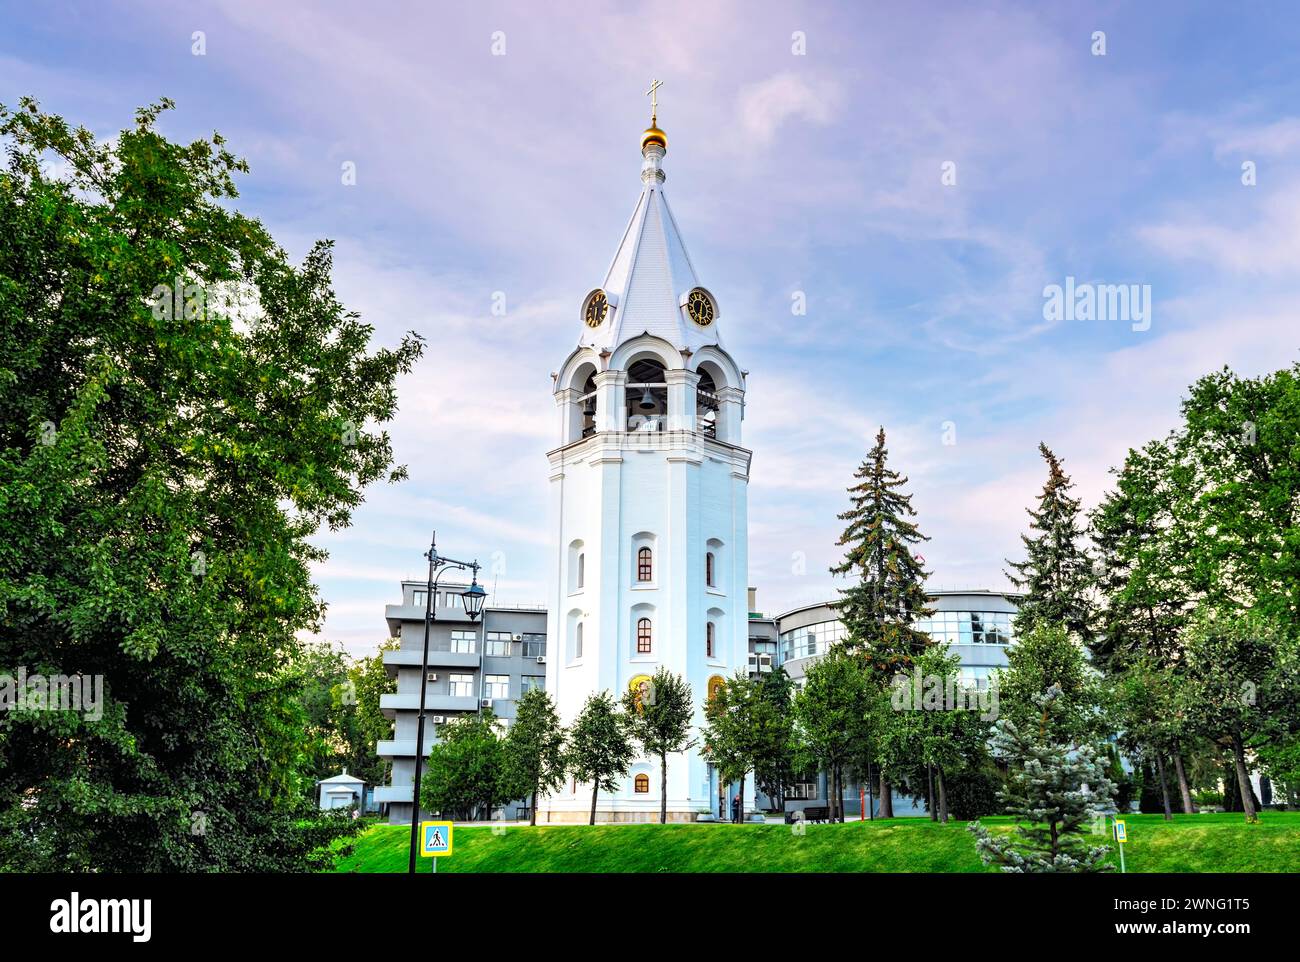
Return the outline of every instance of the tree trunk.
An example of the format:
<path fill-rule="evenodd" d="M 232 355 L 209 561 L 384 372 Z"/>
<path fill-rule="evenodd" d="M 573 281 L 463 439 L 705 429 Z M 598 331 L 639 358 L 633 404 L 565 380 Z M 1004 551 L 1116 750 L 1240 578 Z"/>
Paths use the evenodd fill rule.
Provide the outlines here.
<path fill-rule="evenodd" d="M 746 778 L 743 772 L 739 780 L 739 792 L 737 797 L 738 801 L 737 816 L 737 821 L 743 824 L 745 815 L 744 804 L 744 795 Z"/>
<path fill-rule="evenodd" d="M 837 766 L 836 772 L 837 790 L 837 809 L 839 822 L 843 823 L 845 819 L 844 794 L 844 779 L 842 766 Z"/>
<path fill-rule="evenodd" d="M 532 797 L 532 804 L 530 808 L 530 826 L 536 827 L 536 820 L 538 796 L 536 789 L 533 790 Z"/>
<path fill-rule="evenodd" d="M 667 792 L 667 772 L 666 753 L 661 753 L 660 757 L 661 765 L 661 824 L 666 824 Z"/>
<path fill-rule="evenodd" d="M 1194 814 L 1195 810 L 1191 796 L 1189 785 L 1179 747 L 1176 744 L 1173 753 L 1173 758 L 1184 814 Z"/>
<path fill-rule="evenodd" d="M 1258 817 L 1254 802 L 1253 792 L 1245 762 L 1243 743 L 1239 735 L 1233 734 L 1232 739 L 1232 744 L 1234 760 L 1246 821 L 1250 823 L 1257 822 Z"/>
<path fill-rule="evenodd" d="M 589 824 L 594 826 L 596 817 L 597 797 L 599 789 L 599 783 L 597 781 L 593 783 L 593 789 L 591 806 Z"/>
<path fill-rule="evenodd" d="M 1172 815 L 1168 783 L 1162 754 L 1157 751 L 1155 760 L 1161 788 L 1164 816 L 1164 820 L 1168 821 L 1172 821 Z"/>
<path fill-rule="evenodd" d="M 936 767 L 939 807 L 939 818 L 940 822 L 946 824 L 949 819 L 948 805 L 946 793 L 946 789 L 943 770 L 941 765 Z"/>
<path fill-rule="evenodd" d="M 934 774 L 932 766 L 927 765 L 927 808 L 930 820 L 933 821 L 938 821 L 938 814 L 935 803 L 934 792 Z"/>
<path fill-rule="evenodd" d="M 892 789 L 889 781 L 882 768 L 880 776 L 880 818 L 894 818 L 892 804 Z"/>

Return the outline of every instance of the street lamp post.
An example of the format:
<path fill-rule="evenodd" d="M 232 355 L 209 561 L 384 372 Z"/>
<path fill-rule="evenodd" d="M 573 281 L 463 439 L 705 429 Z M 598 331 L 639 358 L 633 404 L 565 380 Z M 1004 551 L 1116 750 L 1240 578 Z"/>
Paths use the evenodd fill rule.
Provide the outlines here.
<path fill-rule="evenodd" d="M 426 606 L 420 680 L 420 689 L 412 805 L 410 846 L 408 874 L 415 874 L 416 869 L 420 808 L 420 790 L 424 732 L 430 632 L 436 614 L 433 602 L 439 579 L 444 572 L 452 570 L 472 570 L 472 584 L 461 593 L 466 613 L 471 622 L 478 620 L 487 594 L 477 583 L 477 575 L 480 565 L 475 561 L 466 562 L 441 556 L 436 552 L 436 530 L 426 557 L 429 562 L 426 592 Z"/>

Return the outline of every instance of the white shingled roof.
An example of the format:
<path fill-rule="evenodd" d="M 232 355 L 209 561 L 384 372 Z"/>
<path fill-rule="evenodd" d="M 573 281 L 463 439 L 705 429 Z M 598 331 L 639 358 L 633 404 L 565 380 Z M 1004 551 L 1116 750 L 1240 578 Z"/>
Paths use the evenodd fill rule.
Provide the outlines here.
<path fill-rule="evenodd" d="M 641 193 L 602 286 L 610 303 L 609 318 L 595 331 L 583 326 L 580 344 L 611 350 L 624 342 L 647 332 L 666 340 L 678 349 L 688 348 L 693 351 L 707 344 L 721 344 L 717 318 L 708 328 L 700 328 L 689 319 L 683 307 L 686 294 L 701 286 L 668 204 L 656 157 L 648 156 Z"/>

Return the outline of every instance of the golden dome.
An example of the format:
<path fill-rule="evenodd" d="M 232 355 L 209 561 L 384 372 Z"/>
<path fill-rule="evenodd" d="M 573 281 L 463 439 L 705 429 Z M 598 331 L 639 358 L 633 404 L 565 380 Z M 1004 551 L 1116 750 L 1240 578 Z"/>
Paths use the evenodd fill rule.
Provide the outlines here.
<path fill-rule="evenodd" d="M 644 150 L 648 144 L 655 143 L 662 147 L 665 152 L 667 148 L 666 133 L 656 126 L 656 122 L 653 118 L 651 126 L 644 131 L 641 143 L 641 149 Z"/>

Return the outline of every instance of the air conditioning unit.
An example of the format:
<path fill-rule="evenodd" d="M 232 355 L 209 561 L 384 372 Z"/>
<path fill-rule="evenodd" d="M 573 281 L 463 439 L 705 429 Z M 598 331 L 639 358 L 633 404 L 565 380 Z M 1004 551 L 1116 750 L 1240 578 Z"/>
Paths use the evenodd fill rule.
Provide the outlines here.
<path fill-rule="evenodd" d="M 546 657 L 543 655 L 538 655 L 536 658 L 536 664 L 546 664 Z"/>
<path fill-rule="evenodd" d="M 480 707 L 483 708 L 488 709 L 492 708 L 493 704 L 493 699 L 489 698 L 481 698 L 480 701 Z"/>
<path fill-rule="evenodd" d="M 430 723 L 435 724 L 446 724 L 446 715 L 430 715 L 429 718 Z"/>
<path fill-rule="evenodd" d="M 516 634 L 512 637 L 514 641 L 518 642 L 522 641 L 522 634 Z"/>
<path fill-rule="evenodd" d="M 438 673 L 430 671 L 426 673 L 426 682 L 438 682 Z"/>

